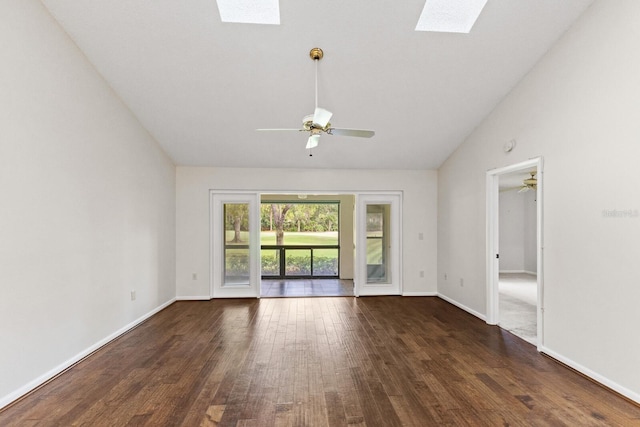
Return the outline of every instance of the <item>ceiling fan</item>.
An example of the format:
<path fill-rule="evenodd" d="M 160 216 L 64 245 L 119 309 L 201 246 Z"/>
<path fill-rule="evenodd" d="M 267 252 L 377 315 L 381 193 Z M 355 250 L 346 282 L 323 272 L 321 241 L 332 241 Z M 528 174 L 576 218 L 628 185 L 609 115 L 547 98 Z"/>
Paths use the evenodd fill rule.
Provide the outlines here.
<path fill-rule="evenodd" d="M 537 189 L 537 186 L 536 171 L 532 171 L 534 172 L 529 172 L 531 176 L 531 177 L 524 180 L 523 181 L 523 185 L 519 188 L 518 192 L 520 193 L 528 191 Z"/>
<path fill-rule="evenodd" d="M 522 185 L 519 186 L 503 188 L 500 190 L 501 192 L 514 190 L 518 189 L 518 193 L 522 193 L 526 192 L 530 190 L 537 190 L 537 181 L 536 177 L 537 171 L 533 171 L 529 173 L 530 177 L 523 180 Z"/>
<path fill-rule="evenodd" d="M 371 130 L 349 129 L 332 127 L 329 121 L 332 116 L 331 112 L 322 108 L 318 107 L 318 61 L 323 58 L 323 51 L 319 48 L 312 48 L 309 54 L 311 58 L 316 63 L 315 78 L 315 109 L 314 113 L 303 117 L 302 122 L 302 128 L 298 129 L 256 129 L 259 131 L 290 131 L 309 132 L 309 137 L 305 148 L 310 150 L 319 144 L 320 137 L 323 132 L 330 135 L 371 138 L 376 133 Z"/>

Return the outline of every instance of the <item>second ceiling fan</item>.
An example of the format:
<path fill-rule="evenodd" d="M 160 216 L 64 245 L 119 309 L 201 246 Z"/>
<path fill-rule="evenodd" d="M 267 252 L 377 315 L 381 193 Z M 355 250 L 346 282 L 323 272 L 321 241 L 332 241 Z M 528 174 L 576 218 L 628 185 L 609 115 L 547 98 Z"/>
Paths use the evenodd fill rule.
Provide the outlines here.
<path fill-rule="evenodd" d="M 321 134 L 324 133 L 331 135 L 371 138 L 376 133 L 372 130 L 368 130 L 339 128 L 332 127 L 329 121 L 332 117 L 332 113 L 325 109 L 318 107 L 318 70 L 317 66 L 318 62 L 323 56 L 323 51 L 319 48 L 312 48 L 309 54 L 311 58 L 316 63 L 315 78 L 315 109 L 314 113 L 303 117 L 302 122 L 302 128 L 298 129 L 256 129 L 259 131 L 290 131 L 309 132 L 309 137 L 307 142 L 306 149 L 311 149 L 318 146 Z"/>

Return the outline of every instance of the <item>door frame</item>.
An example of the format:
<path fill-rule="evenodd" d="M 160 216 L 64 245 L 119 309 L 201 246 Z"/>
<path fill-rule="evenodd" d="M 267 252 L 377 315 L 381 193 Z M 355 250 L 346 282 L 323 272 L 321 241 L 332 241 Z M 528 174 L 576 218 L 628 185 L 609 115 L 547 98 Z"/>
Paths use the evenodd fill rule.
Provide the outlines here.
<path fill-rule="evenodd" d="M 500 176 L 515 172 L 526 171 L 535 167 L 537 171 L 536 207 L 537 275 L 537 348 L 540 352 L 544 343 L 544 280 L 543 203 L 543 181 L 544 173 L 543 168 L 544 162 L 541 156 L 508 166 L 487 171 L 486 176 L 486 256 L 487 310 L 486 322 L 491 325 L 497 325 L 499 321 L 499 261 L 498 257 L 499 251 L 499 182 Z"/>
<path fill-rule="evenodd" d="M 234 296 L 219 295 L 219 291 L 214 293 L 216 274 L 220 274 L 222 258 L 216 261 L 216 257 L 219 253 L 219 248 L 214 252 L 215 239 L 214 232 L 214 224 L 216 213 L 216 206 L 214 206 L 214 195 L 229 197 L 236 195 L 251 196 L 255 197 L 255 209 L 257 213 L 253 219 L 258 224 L 254 225 L 258 231 L 260 226 L 259 209 L 262 194 L 281 194 L 285 195 L 316 194 L 339 195 L 344 194 L 353 195 L 355 199 L 354 208 L 354 220 L 353 224 L 355 237 L 353 244 L 354 256 L 354 269 L 353 273 L 354 287 L 354 296 L 358 297 L 359 281 L 362 276 L 358 263 L 359 251 L 357 241 L 358 237 L 357 222 L 359 198 L 364 197 L 390 195 L 399 198 L 397 217 L 399 224 L 395 243 L 398 260 L 397 271 L 398 295 L 402 295 L 403 285 L 402 281 L 403 273 L 402 250 L 403 216 L 402 217 L 403 191 L 374 191 L 366 190 L 362 191 L 352 190 L 331 191 L 327 190 L 262 190 L 218 190 L 210 189 L 210 212 L 209 216 L 210 232 L 210 255 L 209 259 L 210 269 L 210 298 L 222 298 Z M 251 247 L 255 255 L 251 261 L 254 266 L 252 273 L 252 281 L 255 274 L 256 291 L 255 295 L 247 293 L 243 297 L 260 297 L 260 271 L 261 273 L 259 234 L 255 234 L 256 243 Z M 379 293 L 366 292 L 362 295 L 387 295 L 390 293 Z M 366 272 L 366 255 L 365 257 L 365 274 Z M 350 250 L 346 246 L 343 250 Z M 365 244 L 361 250 L 365 250 Z"/>
<path fill-rule="evenodd" d="M 403 229 L 402 212 L 403 201 L 401 192 L 384 191 L 384 192 L 356 193 L 356 221 L 355 225 L 356 243 L 354 278 L 354 292 L 356 297 L 367 295 L 402 295 L 403 284 L 402 279 L 402 233 Z M 371 284 L 367 283 L 366 241 L 366 208 L 367 204 L 387 204 L 391 205 L 390 244 L 390 252 L 391 274 L 389 278 L 389 283 L 377 283 Z"/>
<path fill-rule="evenodd" d="M 259 203 L 260 193 L 252 191 L 224 191 L 210 190 L 210 298 L 260 298 L 260 292 L 260 232 Z M 249 230 L 258 230 L 249 233 L 249 252 L 250 256 L 249 263 L 249 285 L 222 286 L 224 281 L 224 270 L 223 265 L 225 257 L 225 236 L 217 230 L 224 230 L 224 216 L 222 209 L 225 203 L 249 203 Z"/>

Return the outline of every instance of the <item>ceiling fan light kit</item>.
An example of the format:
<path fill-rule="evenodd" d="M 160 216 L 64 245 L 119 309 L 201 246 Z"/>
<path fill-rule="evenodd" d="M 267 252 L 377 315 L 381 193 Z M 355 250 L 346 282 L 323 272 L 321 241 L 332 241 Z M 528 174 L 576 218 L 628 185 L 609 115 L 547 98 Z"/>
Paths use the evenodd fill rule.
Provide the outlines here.
<path fill-rule="evenodd" d="M 328 110 L 318 107 L 318 61 L 323 58 L 324 54 L 322 48 L 315 47 L 310 50 L 309 55 L 312 60 L 316 63 L 315 78 L 315 109 L 314 113 L 303 117 L 301 129 L 256 129 L 259 131 L 294 131 L 309 132 L 309 137 L 305 148 L 310 150 L 318 146 L 321 134 L 324 133 L 331 135 L 371 138 L 376 133 L 371 130 L 336 128 L 331 127 L 330 120 L 333 114 Z"/>

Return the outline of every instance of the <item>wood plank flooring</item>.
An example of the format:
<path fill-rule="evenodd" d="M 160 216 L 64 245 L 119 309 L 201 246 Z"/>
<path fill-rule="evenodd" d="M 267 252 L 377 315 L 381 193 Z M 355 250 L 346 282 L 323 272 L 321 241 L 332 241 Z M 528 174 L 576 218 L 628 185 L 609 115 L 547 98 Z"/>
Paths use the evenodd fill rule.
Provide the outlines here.
<path fill-rule="evenodd" d="M 366 298 L 284 298 L 177 302 L 129 333 L 112 342 L 48 384 L 0 413 L 1 426 L 317 426 L 531 426 L 640 426 L 640 408 L 536 352 L 534 347 L 498 327 L 493 327 L 437 298 L 370 297 Z"/>
<path fill-rule="evenodd" d="M 354 285 L 353 280 L 329 279 L 261 279 L 261 297 L 292 297 L 345 296 L 354 296 Z"/>

